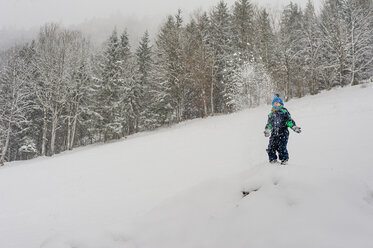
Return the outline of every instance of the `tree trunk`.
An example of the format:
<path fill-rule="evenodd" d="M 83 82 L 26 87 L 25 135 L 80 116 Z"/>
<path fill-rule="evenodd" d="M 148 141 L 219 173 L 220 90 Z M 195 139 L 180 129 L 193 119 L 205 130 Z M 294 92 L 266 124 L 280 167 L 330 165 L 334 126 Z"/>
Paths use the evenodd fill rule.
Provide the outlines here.
<path fill-rule="evenodd" d="M 73 121 L 71 135 L 70 145 L 69 150 L 72 150 L 74 145 L 75 134 L 76 130 L 77 116 L 75 116 Z"/>
<path fill-rule="evenodd" d="M 211 91 L 210 89 L 211 93 L 210 97 L 211 111 L 211 116 L 214 116 L 214 95 L 213 97 L 214 93 L 214 84 L 212 79 L 211 84 Z"/>
<path fill-rule="evenodd" d="M 208 113 L 207 112 L 207 108 L 206 97 L 206 93 L 204 89 L 203 90 L 202 96 L 204 111 L 204 117 L 207 117 Z"/>
<path fill-rule="evenodd" d="M 66 149 L 69 150 L 70 150 L 71 144 L 70 146 L 71 130 L 71 110 L 70 112 L 67 119 L 67 142 Z"/>
<path fill-rule="evenodd" d="M 344 71 L 343 66 L 343 61 L 341 58 L 340 65 L 340 73 L 339 71 L 340 75 L 340 83 L 341 87 L 342 87 L 346 86 L 344 84 L 344 76 L 343 69 Z"/>
<path fill-rule="evenodd" d="M 44 111 L 43 124 L 43 130 L 42 145 L 42 149 L 41 156 L 45 156 L 46 154 L 46 147 L 47 137 L 46 139 L 47 133 L 47 110 L 44 106 L 43 113 Z"/>
<path fill-rule="evenodd" d="M 343 48 L 341 44 L 340 43 L 340 47 L 339 50 L 340 48 L 339 64 L 340 81 L 341 88 L 342 87 L 346 86 L 345 85 L 344 78 L 344 70 L 345 58 Z"/>
<path fill-rule="evenodd" d="M 183 94 L 180 99 L 180 102 L 178 108 L 178 122 L 181 122 L 183 120 L 184 106 L 184 94 Z"/>
<path fill-rule="evenodd" d="M 351 47 L 352 59 L 352 63 L 351 74 L 352 72 L 351 79 L 351 85 L 356 85 L 355 70 L 356 57 L 355 52 L 355 40 L 354 31 L 355 33 L 354 27 L 355 25 L 353 21 L 352 25 L 351 40 Z"/>
<path fill-rule="evenodd" d="M 135 133 L 138 133 L 139 131 L 139 119 L 138 115 L 140 114 L 137 114 L 135 120 Z"/>
<path fill-rule="evenodd" d="M 11 131 L 12 127 L 11 122 L 12 124 L 13 114 L 12 112 L 11 115 L 10 120 L 8 126 L 7 135 L 4 147 L 3 148 L 0 160 L 0 164 L 1 166 L 3 165 L 5 160 L 5 156 L 7 152 L 10 140 Z"/>
<path fill-rule="evenodd" d="M 55 143 L 56 135 L 58 120 L 58 113 L 56 109 L 55 110 L 53 114 L 51 136 L 51 142 L 50 146 L 51 150 L 50 154 L 52 157 L 55 153 Z"/>

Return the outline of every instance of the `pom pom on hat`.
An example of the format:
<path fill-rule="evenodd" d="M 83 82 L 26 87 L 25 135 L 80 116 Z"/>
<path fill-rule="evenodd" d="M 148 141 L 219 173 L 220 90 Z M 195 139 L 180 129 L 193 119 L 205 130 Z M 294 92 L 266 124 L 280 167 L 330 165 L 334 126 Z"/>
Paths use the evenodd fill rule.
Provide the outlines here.
<path fill-rule="evenodd" d="M 284 104 L 283 100 L 279 97 L 279 94 L 275 94 L 273 101 L 272 100 L 272 105 L 274 105 L 274 103 L 278 102 L 282 105 L 284 105 Z"/>

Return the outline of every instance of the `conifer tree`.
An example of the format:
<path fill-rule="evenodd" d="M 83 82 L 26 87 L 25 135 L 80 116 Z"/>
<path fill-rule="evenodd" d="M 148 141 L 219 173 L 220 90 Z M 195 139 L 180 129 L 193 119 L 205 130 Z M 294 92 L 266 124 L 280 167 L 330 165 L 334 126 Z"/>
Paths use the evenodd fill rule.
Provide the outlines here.
<path fill-rule="evenodd" d="M 152 128 L 156 126 L 157 120 L 153 113 L 154 111 L 151 107 L 153 103 L 153 97 L 154 97 L 152 93 L 153 87 L 152 73 L 153 69 L 153 56 L 152 47 L 150 43 L 149 35 L 148 31 L 146 31 L 140 41 L 138 47 L 136 51 L 136 60 L 137 66 L 138 82 L 141 89 L 141 97 L 139 113 L 139 128 L 142 129 L 148 128 Z"/>
<path fill-rule="evenodd" d="M 249 0 L 238 0 L 234 3 L 232 19 L 232 23 L 234 42 L 234 46 L 235 52 L 238 52 L 242 63 L 249 60 L 253 58 L 254 54 L 254 10 L 252 5 Z"/>
<path fill-rule="evenodd" d="M 176 17 L 169 16 L 166 22 L 162 27 L 156 41 L 155 60 L 155 74 L 154 74 L 157 85 L 154 85 L 154 91 L 157 93 L 154 99 L 157 106 L 153 108 L 157 110 L 157 115 L 159 119 L 159 123 L 169 123 L 182 121 L 183 117 L 185 96 L 185 79 L 183 73 L 182 45 L 181 41 L 182 31 L 182 20 L 179 12 Z"/>
<path fill-rule="evenodd" d="M 255 59 L 262 63 L 266 66 L 267 70 L 272 71 L 274 70 L 275 63 L 275 45 L 276 40 L 275 35 L 272 28 L 269 15 L 265 9 L 263 9 L 258 12 L 255 23 Z"/>
<path fill-rule="evenodd" d="M 120 43 L 118 47 L 118 55 L 120 90 L 119 88 L 120 96 L 120 113 L 122 121 L 122 135 L 128 135 L 137 132 L 138 128 L 139 108 L 141 96 L 141 91 L 139 83 L 137 77 L 134 58 L 132 54 L 129 42 L 128 34 L 125 30 L 120 38 Z"/>
<path fill-rule="evenodd" d="M 302 69 L 303 59 L 302 54 L 304 47 L 304 39 L 302 39 L 302 32 L 301 28 L 302 18 L 302 13 L 297 4 L 290 3 L 285 9 L 282 14 L 280 26 L 280 31 L 279 35 L 280 41 L 280 59 L 282 87 L 284 91 L 285 100 L 295 96 L 300 97 L 303 95 L 303 73 Z"/>
<path fill-rule="evenodd" d="M 314 7 L 311 1 L 309 0 L 305 9 L 304 14 L 302 21 L 302 37 L 304 46 L 302 54 L 304 59 L 304 68 L 306 79 L 308 83 L 308 92 L 312 94 L 316 94 L 319 90 L 320 86 L 318 82 L 320 79 L 320 72 L 321 68 L 320 64 L 321 60 L 321 48 L 322 44 L 321 37 L 321 33 L 319 27 L 319 22 L 315 13 Z"/>
<path fill-rule="evenodd" d="M 232 18 L 229 12 L 227 5 L 224 1 L 220 1 L 217 6 L 213 9 L 210 15 L 211 26 L 210 37 L 210 43 L 214 53 L 215 83 L 214 96 L 216 110 L 219 112 L 227 112 L 232 111 L 232 107 L 230 104 L 235 90 L 235 86 L 231 84 L 232 78 L 232 74 L 234 70 L 234 54 L 232 34 Z"/>
<path fill-rule="evenodd" d="M 185 68 L 186 72 L 188 85 L 187 90 L 187 100 L 186 104 L 187 114 L 188 118 L 200 117 L 200 116 L 204 117 L 213 114 L 213 69 L 213 57 L 214 55 L 210 46 L 209 45 L 209 37 L 210 39 L 209 29 L 210 25 L 207 13 L 202 13 L 196 15 L 189 24 L 185 27 L 185 44 L 184 49 L 186 64 Z"/>
<path fill-rule="evenodd" d="M 123 125 L 123 117 L 121 111 L 121 86 L 120 71 L 121 73 L 120 64 L 119 42 L 117 31 L 114 29 L 107 43 L 103 56 L 101 67 L 101 77 L 97 96 L 100 103 L 98 111 L 100 118 L 100 129 L 104 136 L 104 140 L 105 142 L 111 139 L 121 137 Z"/>

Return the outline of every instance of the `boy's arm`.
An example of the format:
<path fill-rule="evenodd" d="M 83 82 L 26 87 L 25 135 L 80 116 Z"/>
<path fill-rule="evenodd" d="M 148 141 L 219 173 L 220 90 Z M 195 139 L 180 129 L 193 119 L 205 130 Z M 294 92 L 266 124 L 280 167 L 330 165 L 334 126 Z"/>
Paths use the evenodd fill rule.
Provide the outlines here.
<path fill-rule="evenodd" d="M 267 124 L 266 124 L 264 133 L 265 137 L 269 137 L 271 135 L 272 127 L 272 123 L 271 125 L 272 121 L 271 122 L 272 118 L 272 114 L 269 114 L 268 117 Z"/>
<path fill-rule="evenodd" d="M 287 118 L 286 125 L 291 128 L 294 128 L 292 127 L 296 126 L 296 124 L 294 120 L 292 118 L 289 111 L 285 110 L 287 111 L 286 115 L 287 113 Z"/>
<path fill-rule="evenodd" d="M 272 131 L 273 126 L 272 125 L 272 114 L 271 112 L 268 116 L 267 125 L 266 123 L 265 129 L 268 129 Z"/>
<path fill-rule="evenodd" d="M 291 129 L 297 133 L 301 133 L 301 128 L 297 126 L 296 125 L 295 121 L 292 118 L 289 112 L 287 110 L 287 120 L 286 125 L 291 128 L 293 128 Z"/>

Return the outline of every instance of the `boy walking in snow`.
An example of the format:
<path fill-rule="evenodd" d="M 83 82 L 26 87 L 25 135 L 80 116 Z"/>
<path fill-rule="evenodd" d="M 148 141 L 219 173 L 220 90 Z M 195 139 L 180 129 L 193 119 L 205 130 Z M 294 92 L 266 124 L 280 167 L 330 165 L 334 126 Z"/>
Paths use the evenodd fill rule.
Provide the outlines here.
<path fill-rule="evenodd" d="M 296 125 L 289 112 L 284 106 L 283 100 L 276 94 L 272 102 L 272 110 L 268 117 L 268 121 L 264 131 L 265 137 L 270 137 L 267 151 L 269 158 L 270 163 L 277 163 L 277 151 L 279 159 L 281 162 L 281 164 L 286 164 L 289 158 L 287 148 L 288 139 L 289 135 L 288 126 L 297 133 L 301 133 L 301 128 Z"/>

